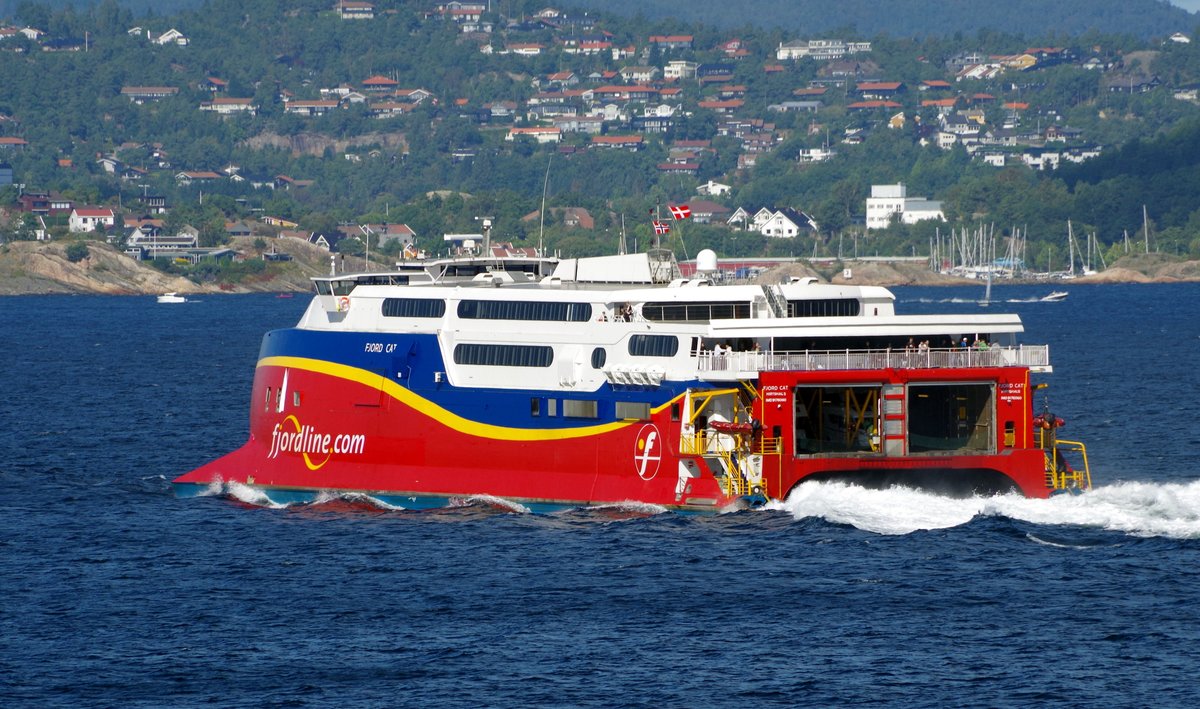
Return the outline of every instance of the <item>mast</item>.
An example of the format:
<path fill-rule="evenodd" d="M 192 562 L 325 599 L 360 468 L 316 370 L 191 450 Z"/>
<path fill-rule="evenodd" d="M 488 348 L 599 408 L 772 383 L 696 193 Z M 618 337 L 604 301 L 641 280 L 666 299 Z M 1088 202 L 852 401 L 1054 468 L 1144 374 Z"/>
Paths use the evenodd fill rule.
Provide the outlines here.
<path fill-rule="evenodd" d="M 1146 206 L 1143 204 L 1143 218 L 1144 240 L 1144 245 L 1145 253 L 1149 253 L 1149 243 L 1148 222 L 1148 218 Z"/>

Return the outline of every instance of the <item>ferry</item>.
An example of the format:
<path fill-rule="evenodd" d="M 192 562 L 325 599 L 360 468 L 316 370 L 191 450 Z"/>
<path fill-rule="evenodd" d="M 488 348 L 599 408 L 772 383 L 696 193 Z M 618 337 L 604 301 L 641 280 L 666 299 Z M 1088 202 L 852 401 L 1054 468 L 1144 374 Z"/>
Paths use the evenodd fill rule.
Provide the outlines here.
<path fill-rule="evenodd" d="M 714 252 L 700 252 L 695 273 L 685 278 L 669 250 L 562 260 L 539 257 L 436 259 L 385 273 L 334 274 L 314 279 L 316 292 L 296 326 L 264 335 L 250 396 L 249 437 L 243 446 L 174 480 L 176 493 L 185 497 L 244 484 L 279 504 L 307 502 L 329 494 L 366 494 L 397 508 L 422 509 L 482 500 L 538 511 L 639 503 L 687 512 L 719 512 L 783 499 L 805 482 L 834 480 L 871 487 L 910 486 L 964 496 L 1017 492 L 1037 498 L 1091 487 L 1085 446 L 1058 436 L 1063 420 L 1048 411 L 1035 412 L 1036 377 L 1052 373 L 1047 345 L 1020 343 L 1021 319 L 1007 314 L 906 315 L 895 312 L 895 296 L 883 287 L 825 284 L 808 277 L 767 285 L 721 281 Z"/>

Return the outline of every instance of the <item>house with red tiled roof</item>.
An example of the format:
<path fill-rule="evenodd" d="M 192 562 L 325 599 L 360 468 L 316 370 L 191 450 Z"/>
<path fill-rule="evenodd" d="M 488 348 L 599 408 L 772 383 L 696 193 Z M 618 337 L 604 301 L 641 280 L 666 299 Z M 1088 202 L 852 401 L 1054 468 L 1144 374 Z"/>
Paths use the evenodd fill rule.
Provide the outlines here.
<path fill-rule="evenodd" d="M 847 110 L 870 110 L 882 108 L 892 109 L 893 108 L 902 108 L 901 104 L 893 101 L 879 100 L 870 100 L 866 101 L 855 102 L 847 105 Z"/>
<path fill-rule="evenodd" d="M 567 87 L 577 85 L 579 80 L 574 71 L 560 71 L 548 75 L 546 78 L 546 84 L 552 86 Z"/>
<path fill-rule="evenodd" d="M 76 207 L 71 213 L 68 223 L 70 233 L 81 233 L 92 232 L 98 229 L 105 229 L 115 224 L 115 216 L 112 210 L 108 208 L 92 207 Z"/>
<path fill-rule="evenodd" d="M 950 109 L 954 108 L 957 102 L 957 98 L 953 98 L 936 99 L 922 100 L 920 104 L 923 107 L 946 109 Z"/>
<path fill-rule="evenodd" d="M 0 149 L 9 149 L 20 150 L 28 145 L 27 141 L 21 138 L 9 136 L 0 136 Z"/>
<path fill-rule="evenodd" d="M 653 35 L 648 38 L 650 44 L 662 50 L 690 49 L 693 47 L 694 35 Z"/>
<path fill-rule="evenodd" d="M 895 97 L 904 90 L 904 86 L 902 82 L 859 82 L 856 86 L 856 90 L 862 98 L 867 100 L 876 99 L 890 99 Z"/>
<path fill-rule="evenodd" d="M 561 130 L 557 127 L 550 127 L 537 126 L 533 127 L 515 127 L 511 128 L 505 138 L 509 142 L 522 138 L 529 138 L 535 140 L 538 144 L 557 143 L 561 141 Z"/>
<path fill-rule="evenodd" d="M 562 50 L 564 54 L 598 55 L 612 50 L 612 42 L 605 40 L 583 40 L 576 44 L 564 46 Z"/>
<path fill-rule="evenodd" d="M 953 87 L 950 83 L 944 80 L 926 80 L 921 82 L 918 88 L 919 91 L 939 90 L 949 90 Z"/>
<path fill-rule="evenodd" d="M 644 137 L 641 135 L 596 135 L 591 138 L 591 143 L 592 147 L 618 148 L 636 151 L 640 149 L 644 144 Z"/>
<path fill-rule="evenodd" d="M 415 104 L 392 101 L 380 101 L 369 104 L 368 111 L 373 117 L 381 119 L 402 115 L 415 109 Z"/>
<path fill-rule="evenodd" d="M 505 49 L 505 53 L 523 56 L 537 56 L 543 53 L 545 46 L 539 43 L 511 43 L 506 45 Z"/>
<path fill-rule="evenodd" d="M 731 99 L 727 100 L 713 100 L 699 101 L 697 105 L 702 109 L 711 110 L 715 112 L 724 114 L 731 113 L 744 106 L 745 101 L 741 99 Z"/>
<path fill-rule="evenodd" d="M 369 77 L 361 82 L 364 90 L 367 91 L 378 92 L 394 90 L 399 86 L 399 82 L 384 76 L 378 75 L 374 75 Z"/>

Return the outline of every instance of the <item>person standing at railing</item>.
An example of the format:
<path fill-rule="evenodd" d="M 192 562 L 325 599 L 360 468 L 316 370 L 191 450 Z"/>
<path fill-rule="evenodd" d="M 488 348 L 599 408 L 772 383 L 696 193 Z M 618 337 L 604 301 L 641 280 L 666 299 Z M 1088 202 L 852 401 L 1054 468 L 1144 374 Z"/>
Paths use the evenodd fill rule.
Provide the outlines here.
<path fill-rule="evenodd" d="M 726 366 L 726 357 L 729 352 L 729 348 L 719 341 L 713 348 L 713 369 L 725 370 Z"/>

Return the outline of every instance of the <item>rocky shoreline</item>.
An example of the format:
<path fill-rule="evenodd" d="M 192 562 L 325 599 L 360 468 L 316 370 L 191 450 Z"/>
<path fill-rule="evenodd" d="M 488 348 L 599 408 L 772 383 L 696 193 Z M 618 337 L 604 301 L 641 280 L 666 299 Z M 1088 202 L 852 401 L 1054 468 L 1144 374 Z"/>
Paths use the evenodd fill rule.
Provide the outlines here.
<path fill-rule="evenodd" d="M 274 264 L 270 273 L 236 283 L 197 283 L 183 277 L 166 274 L 98 242 L 88 242 L 89 257 L 73 263 L 67 257 L 65 243 L 17 242 L 0 245 L 0 295 L 79 294 L 146 295 L 165 293 L 196 294 L 268 292 L 311 292 L 310 277 L 328 273 L 329 253 L 305 242 L 284 239 L 271 241 L 276 251 L 292 255 L 292 261 Z M 821 281 L 842 284 L 894 286 L 903 285 L 972 285 L 980 281 L 933 273 L 923 266 L 905 263 L 857 262 L 815 266 L 805 261 L 778 266 L 760 275 L 755 281 L 767 283 L 790 277 L 815 277 Z M 1131 254 L 1101 273 L 1074 279 L 1070 284 L 1200 282 L 1200 261 L 1185 261 L 1159 254 Z M 256 254 L 250 239 L 232 245 L 244 254 Z M 361 259 L 347 259 L 346 269 L 361 269 L 366 265 Z M 1058 284 L 1062 281 L 1017 281 L 1004 282 Z M 849 280 L 843 276 L 846 266 L 852 271 Z"/>

